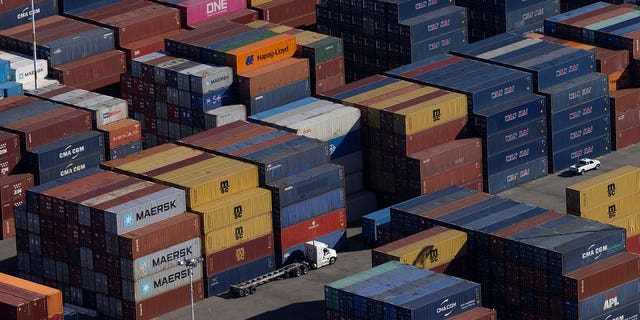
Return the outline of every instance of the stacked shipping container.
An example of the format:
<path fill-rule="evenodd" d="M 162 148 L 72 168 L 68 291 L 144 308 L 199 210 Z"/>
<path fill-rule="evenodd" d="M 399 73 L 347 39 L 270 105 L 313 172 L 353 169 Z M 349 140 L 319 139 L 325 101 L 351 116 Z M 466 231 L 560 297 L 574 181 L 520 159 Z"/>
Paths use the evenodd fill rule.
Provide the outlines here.
<path fill-rule="evenodd" d="M 257 166 L 221 156 L 217 156 L 198 150 L 172 144 L 163 144 L 136 154 L 103 163 L 102 167 L 125 174 L 138 177 L 179 188 L 185 191 L 187 198 L 186 208 L 199 216 L 201 228 L 202 248 L 201 252 L 193 252 L 205 259 L 205 295 L 209 297 L 228 291 L 229 285 L 241 282 L 273 270 L 274 264 L 271 195 L 269 191 L 258 187 L 258 171 Z"/>
<path fill-rule="evenodd" d="M 637 314 L 638 297 L 637 280 L 640 273 L 640 256 L 625 251 L 625 230 L 612 226 L 481 193 L 458 187 L 454 187 L 416 198 L 391 208 L 391 230 L 409 235 L 434 226 L 441 226 L 467 232 L 467 256 L 476 274 L 469 273 L 470 268 L 466 268 L 466 279 L 476 279 L 482 286 L 483 306 L 497 309 L 500 319 L 587 319 L 604 317 L 616 314 Z M 635 306 L 635 311 L 626 310 Z"/>
<path fill-rule="evenodd" d="M 313 0 L 248 0 L 251 7 L 259 13 L 260 19 L 274 23 L 292 27 L 313 27 L 316 23 L 316 11 L 315 7 L 318 2 Z"/>
<path fill-rule="evenodd" d="M 378 0 L 369 2 L 351 3 L 335 0 L 331 0 L 317 5 L 317 28 L 319 32 L 342 38 L 344 42 L 346 77 L 347 83 L 440 53 L 444 53 L 467 43 L 467 13 L 465 8 L 454 6 L 452 0 L 438 1 L 400 1 Z"/>
<path fill-rule="evenodd" d="M 3 1 L 0 11 L 0 20 L 3 20 L 0 24 L 0 30 L 10 28 L 24 24 L 31 23 L 31 18 L 33 15 L 31 8 L 31 3 L 23 0 L 9 0 L 7 1 Z M 42 19 L 59 13 L 58 6 L 58 0 L 37 0 L 33 2 L 36 20 Z"/>
<path fill-rule="evenodd" d="M 149 319 L 189 304 L 189 275 L 185 267 L 176 265 L 176 259 L 189 259 L 199 256 L 200 244 L 198 216 L 185 212 L 185 194 L 182 190 L 99 169 L 89 169 L 72 176 L 66 176 L 28 189 L 26 205 L 16 208 L 18 261 L 19 277 L 61 289 L 65 300 L 71 304 L 95 310 L 104 315 L 124 319 Z M 200 301 L 203 296 L 202 282 L 194 280 L 194 301 Z M 193 269 L 193 280 L 202 279 L 202 266 Z"/>
<path fill-rule="evenodd" d="M 226 18 L 228 14 L 242 10 L 247 7 L 247 2 L 242 0 L 219 0 L 215 1 L 205 0 L 153 0 L 156 2 L 179 9 L 180 15 L 180 20 L 184 28 L 192 27 L 201 22 L 216 18 Z"/>
<path fill-rule="evenodd" d="M 634 88 L 618 90 L 610 94 L 611 107 L 612 129 L 612 146 L 614 150 L 619 150 L 636 143 L 640 141 L 640 89 Z"/>
<path fill-rule="evenodd" d="M 565 46 L 550 42 L 509 33 L 504 33 L 452 51 L 457 55 L 480 60 L 528 72 L 533 76 L 533 91 L 546 97 L 546 112 L 549 172 L 558 172 L 577 162 L 580 158 L 587 157 L 594 158 L 611 152 L 611 138 L 608 90 L 608 77 L 595 72 L 595 57 L 593 52 Z"/>
<path fill-rule="evenodd" d="M 273 216 L 274 246 L 277 266 L 302 257 L 304 241 L 318 240 L 337 250 L 342 248 L 346 241 L 346 226 L 344 184 L 344 169 L 340 166 L 329 163 L 328 144 L 324 142 L 266 126 L 242 121 L 237 121 L 178 140 L 179 144 L 235 158 L 258 166 L 260 186 L 271 190 Z"/>
<path fill-rule="evenodd" d="M 25 203 L 27 189 L 34 186 L 34 179 L 33 174 L 25 174 L 0 175 L 0 210 L 2 222 L 2 230 L 0 233 L 1 239 L 6 239 L 15 236 L 16 232 L 15 225 L 15 219 L 14 211 L 16 207 Z"/>
<path fill-rule="evenodd" d="M 6 64 L 3 60 L 0 64 L 1 71 L 0 78 L 3 82 L 8 80 L 9 82 L 0 84 L 2 88 L 2 96 L 5 97 L 15 94 L 20 94 L 24 90 L 33 90 L 35 87 L 35 82 L 36 78 L 39 80 L 44 79 L 48 74 L 48 68 L 47 61 L 43 59 L 36 59 L 34 67 L 34 58 L 14 52 L 0 51 L 0 59 L 8 61 L 9 69 L 8 76 L 7 78 Z M 42 85 L 42 81 L 39 81 L 38 85 Z"/>
<path fill-rule="evenodd" d="M 21 279 L 4 273 L 0 273 L 0 309 L 4 317 L 11 319 L 21 320 L 62 319 L 63 313 L 63 306 L 62 295 L 60 290 Z"/>

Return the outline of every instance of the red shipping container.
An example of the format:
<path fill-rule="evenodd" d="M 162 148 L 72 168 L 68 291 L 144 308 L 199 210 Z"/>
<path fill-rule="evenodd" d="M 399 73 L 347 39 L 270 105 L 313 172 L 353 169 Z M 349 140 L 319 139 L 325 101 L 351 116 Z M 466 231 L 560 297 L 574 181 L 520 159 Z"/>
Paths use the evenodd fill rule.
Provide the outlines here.
<path fill-rule="evenodd" d="M 127 118 L 99 127 L 98 130 L 104 132 L 106 144 L 109 148 L 113 148 L 122 145 L 141 139 L 141 123 L 137 120 Z"/>
<path fill-rule="evenodd" d="M 148 54 L 158 51 L 165 51 L 165 43 L 164 39 L 175 35 L 181 33 L 185 31 L 184 29 L 177 29 L 166 32 L 144 39 L 124 44 L 119 47 L 125 53 L 126 57 L 126 61 L 129 62 L 133 59 Z"/>
<path fill-rule="evenodd" d="M 615 119 L 613 124 L 616 132 L 623 131 L 630 128 L 635 127 L 640 125 L 640 106 L 636 107 L 637 108 L 630 109 L 621 113 L 616 113 Z"/>
<path fill-rule="evenodd" d="M 30 319 L 47 319 L 47 310 L 46 297 L 45 295 L 34 292 L 8 284 L 4 283 L 0 283 L 0 292 L 18 297 L 25 300 L 29 302 Z"/>
<path fill-rule="evenodd" d="M 16 207 L 20 205 L 25 204 L 25 199 L 19 199 L 11 201 L 10 201 L 1 205 L 0 207 L 1 215 L 2 220 L 5 220 L 16 217 L 14 215 L 15 206 Z"/>
<path fill-rule="evenodd" d="M 408 176 L 414 178 L 419 177 L 422 179 L 447 171 L 472 162 L 478 162 L 482 160 L 482 144 L 480 138 L 472 138 L 468 139 L 463 139 L 446 142 L 434 147 L 409 155 L 407 159 L 407 164 L 409 172 Z"/>
<path fill-rule="evenodd" d="M 21 159 L 21 155 L 16 155 L 18 156 L 11 157 L 1 160 L 0 161 L 0 176 L 11 174 L 16 166 L 17 166 Z"/>
<path fill-rule="evenodd" d="M 640 234 L 633 236 L 627 238 L 626 244 L 626 248 L 628 252 L 637 253 L 635 254 L 640 254 Z"/>
<path fill-rule="evenodd" d="M 142 320 L 151 319 L 180 308 L 190 305 L 190 286 L 188 285 L 161 294 L 151 298 L 136 302 L 127 301 L 123 301 L 123 319 Z M 204 281 L 193 281 L 193 302 L 196 303 L 204 299 Z"/>
<path fill-rule="evenodd" d="M 263 67 L 242 72 L 237 74 L 235 78 L 238 94 L 245 98 L 253 97 L 278 88 L 283 87 L 289 84 L 309 78 L 309 60 L 305 58 L 296 58 L 293 57 L 278 61 Z"/>
<path fill-rule="evenodd" d="M 614 92 L 610 93 L 611 106 L 615 114 L 620 114 L 625 112 L 631 109 L 640 108 L 640 88 L 631 88 L 629 89 L 619 89 Z"/>
<path fill-rule="evenodd" d="M 307 0 L 274 0 L 261 4 L 253 8 L 258 11 L 260 15 L 260 19 L 274 23 L 282 24 L 285 21 L 294 19 L 294 18 L 313 13 L 315 14 L 315 8 L 316 2 Z"/>
<path fill-rule="evenodd" d="M 3 176 L 0 176 L 0 204 L 4 204 L 10 202 L 14 202 L 17 200 L 23 200 L 26 194 L 27 189 L 34 186 L 34 179 L 33 175 L 29 173 L 19 174 Z"/>
<path fill-rule="evenodd" d="M 11 238 L 16 236 L 15 222 L 15 218 L 10 218 L 2 221 L 2 239 L 6 239 Z"/>
<path fill-rule="evenodd" d="M 223 250 L 207 255 L 205 263 L 207 277 L 235 267 L 239 265 L 244 264 L 274 253 L 274 248 L 273 235 L 269 234 Z"/>
<path fill-rule="evenodd" d="M 15 320 L 31 320 L 30 314 L 29 301 L 9 294 L 0 292 L 0 312 L 6 319 Z"/>
<path fill-rule="evenodd" d="M 478 307 L 473 309 L 452 317 L 448 320 L 497 320 L 497 314 L 496 310 L 489 309 L 482 307 Z"/>
<path fill-rule="evenodd" d="M 228 21 L 235 22 L 241 24 L 247 24 L 254 21 L 259 19 L 259 13 L 252 9 L 245 8 L 240 10 L 225 14 L 224 15 L 208 19 L 201 22 L 196 23 L 190 26 L 195 29 L 207 29 L 211 25 L 219 22 L 220 21 Z"/>
<path fill-rule="evenodd" d="M 628 67 L 629 63 L 629 52 L 626 50 L 612 50 L 599 47 L 595 47 L 596 67 L 597 72 L 607 75 L 624 70 Z"/>
<path fill-rule="evenodd" d="M 463 185 L 469 182 L 482 178 L 482 165 L 480 161 L 469 163 L 455 168 L 448 171 L 436 174 L 420 181 L 420 194 L 428 194 L 445 188 L 450 186 L 459 185 Z M 417 186 L 417 181 L 411 179 L 409 183 L 410 188 L 414 190 Z"/>
<path fill-rule="evenodd" d="M 278 23 L 282 25 L 296 28 L 299 27 L 311 26 L 316 24 L 316 15 L 315 11 L 313 11 L 306 14 L 294 17 L 294 18 L 280 22 Z"/>
<path fill-rule="evenodd" d="M 117 80 L 111 83 L 117 83 L 120 79 L 120 74 L 126 72 L 127 67 L 126 62 L 126 57 L 124 52 L 119 50 L 111 50 L 94 55 L 68 63 L 55 66 L 51 68 L 51 77 L 68 86 L 81 86 L 87 83 L 97 82 L 103 79 L 110 79 L 117 74 Z"/>
<path fill-rule="evenodd" d="M 614 143 L 615 150 L 619 150 L 637 143 L 640 141 L 640 125 L 621 131 L 615 132 Z"/>
<path fill-rule="evenodd" d="M 322 63 L 316 64 L 314 69 L 315 71 L 315 77 L 316 81 L 328 78 L 334 76 L 340 75 L 344 76 L 344 56 L 339 56 L 339 57 L 326 61 Z"/>
<path fill-rule="evenodd" d="M 459 139 L 464 138 L 469 136 L 468 117 L 465 116 L 459 119 L 453 120 L 443 124 L 408 136 L 404 135 L 395 135 L 395 152 L 402 154 L 412 154 L 428 148 L 436 146 L 442 143 Z"/>
<path fill-rule="evenodd" d="M 483 180 L 481 179 L 477 179 L 479 180 L 471 181 L 461 187 L 481 192 L 483 191 Z"/>
<path fill-rule="evenodd" d="M 20 147 L 19 143 L 20 143 L 18 135 L 8 132 L 0 131 L 0 160 L 2 160 L 20 155 Z"/>
<path fill-rule="evenodd" d="M 640 255 L 628 252 L 621 253 L 578 269 L 563 275 L 564 298 L 579 301 L 603 291 L 605 291 L 640 277 Z"/>
<path fill-rule="evenodd" d="M 345 209 L 343 208 L 324 214 L 294 225 L 285 228 L 281 230 L 275 230 L 276 241 L 280 240 L 280 246 L 283 250 L 330 233 L 346 228 L 346 220 Z"/>
<path fill-rule="evenodd" d="M 319 94 L 324 93 L 337 88 L 343 87 L 345 84 L 345 74 L 340 74 L 333 76 L 318 80 L 317 78 L 313 87 L 315 91 L 315 94 Z"/>

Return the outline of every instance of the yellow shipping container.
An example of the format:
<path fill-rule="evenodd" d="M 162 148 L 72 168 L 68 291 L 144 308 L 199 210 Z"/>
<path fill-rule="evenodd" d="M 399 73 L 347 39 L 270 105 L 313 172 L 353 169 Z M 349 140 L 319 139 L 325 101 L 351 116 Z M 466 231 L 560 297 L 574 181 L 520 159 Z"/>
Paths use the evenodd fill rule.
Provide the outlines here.
<path fill-rule="evenodd" d="M 394 114 L 394 133 L 402 135 L 410 135 L 439 125 L 447 122 L 467 116 L 468 111 L 467 100 L 466 96 L 461 94 L 452 92 L 445 95 L 423 103 L 407 108 L 400 110 Z"/>
<path fill-rule="evenodd" d="M 132 161 L 127 161 L 127 157 L 113 160 L 113 161 L 106 162 L 106 166 L 113 162 L 117 171 L 142 175 L 157 169 L 169 166 L 182 161 L 203 155 L 206 152 L 183 146 L 171 145 L 169 146 L 164 146 L 161 148 L 152 148 L 143 151 L 135 157 L 131 157 Z M 165 149 L 165 150 L 158 152 L 155 151 Z"/>
<path fill-rule="evenodd" d="M 367 125 L 378 129 L 381 128 L 381 110 L 392 106 L 397 105 L 410 100 L 423 96 L 439 90 L 440 89 L 425 86 L 411 91 L 404 94 L 380 101 L 367 106 L 366 110 L 367 114 Z"/>
<path fill-rule="evenodd" d="M 597 207 L 612 201 L 640 192 L 640 168 L 632 166 L 625 166 L 573 185 L 566 188 L 566 205 L 568 213 L 577 215 L 586 210 Z"/>
<path fill-rule="evenodd" d="M 318 33 L 311 31 L 303 31 L 294 35 L 296 38 L 296 42 L 299 48 L 302 46 L 330 37 L 327 35 Z"/>
<path fill-rule="evenodd" d="M 373 250 L 372 255 L 373 265 L 377 265 L 389 261 L 393 260 L 413 265 L 420 268 L 426 269 L 430 269 L 449 262 L 455 258 L 463 256 L 466 252 L 467 233 L 442 227 L 435 227 L 383 246 Z"/>
<path fill-rule="evenodd" d="M 378 96 L 413 85 L 413 83 L 407 81 L 401 80 L 372 90 L 359 94 L 353 96 L 346 99 L 342 101 L 342 104 L 349 106 L 353 106 L 358 103 Z"/>
<path fill-rule="evenodd" d="M 263 214 L 239 223 L 232 224 L 205 234 L 204 241 L 205 254 L 207 255 L 239 244 L 268 234 L 273 231 L 272 224 L 272 214 L 270 213 Z"/>
<path fill-rule="evenodd" d="M 234 223 L 238 223 L 268 212 L 272 212 L 271 191 L 261 188 L 253 188 L 248 190 L 197 206 L 192 208 L 191 211 L 200 215 L 203 234 L 209 233 L 216 229 L 222 228 Z"/>
<path fill-rule="evenodd" d="M 250 0 L 250 2 L 249 6 L 252 7 L 256 7 L 263 4 L 270 2 L 272 0 Z"/>
<path fill-rule="evenodd" d="M 628 238 L 640 234 L 640 211 L 639 211 L 632 214 L 606 222 L 609 224 L 618 227 L 626 229 L 626 237 Z"/>
<path fill-rule="evenodd" d="M 623 198 L 611 201 L 597 207 L 591 209 L 583 210 L 579 215 L 579 216 L 606 223 L 612 220 L 624 217 L 637 212 L 640 211 L 640 192 L 638 193 L 632 194 Z"/>
<path fill-rule="evenodd" d="M 258 186 L 258 171 L 257 166 L 221 156 L 208 159 L 162 174 L 153 177 L 154 180 L 161 181 L 180 188 L 185 189 L 187 198 L 187 207 L 192 208 L 211 201 L 246 190 L 253 188 Z"/>

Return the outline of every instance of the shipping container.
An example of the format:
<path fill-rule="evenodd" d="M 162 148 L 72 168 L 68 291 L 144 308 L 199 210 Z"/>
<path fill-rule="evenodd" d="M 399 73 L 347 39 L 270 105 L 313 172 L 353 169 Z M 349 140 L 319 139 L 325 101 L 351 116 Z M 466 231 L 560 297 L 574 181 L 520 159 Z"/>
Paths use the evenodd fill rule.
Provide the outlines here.
<path fill-rule="evenodd" d="M 571 212 L 569 214 L 575 214 L 582 217 L 602 222 L 610 223 L 614 220 L 640 211 L 640 193 L 634 193 L 615 200 L 607 200 L 598 206 L 588 209 L 584 209 L 577 213 Z"/>
<path fill-rule="evenodd" d="M 560 131 L 551 132 L 550 147 L 551 153 L 554 153 L 559 150 L 563 150 L 590 140 L 594 137 L 610 134 L 611 123 L 609 115 L 605 115 L 588 122 L 584 122 Z"/>
<path fill-rule="evenodd" d="M 269 254 L 251 262 L 217 273 L 207 276 L 206 285 L 207 289 L 206 293 L 207 297 L 212 297 L 228 291 L 230 285 L 237 284 L 267 273 L 274 270 L 275 266 L 273 255 Z"/>
<path fill-rule="evenodd" d="M 596 158 L 609 153 L 611 150 L 611 138 L 609 133 L 598 137 L 593 138 L 593 139 L 560 151 L 554 150 L 554 153 L 549 156 L 550 163 L 549 166 L 549 172 L 558 172 L 578 162 L 582 158 Z"/>
<path fill-rule="evenodd" d="M 109 50 L 103 52 L 55 66 L 51 68 L 51 77 L 68 86 L 74 86 L 90 90 L 118 82 L 121 73 L 126 72 L 127 66 L 125 52 L 118 50 Z M 113 82 L 105 82 L 104 79 L 113 80 Z M 99 85 L 93 84 L 98 83 Z"/>
<path fill-rule="evenodd" d="M 7 317 L 12 320 L 27 320 L 31 319 L 31 314 L 29 301 L 25 299 L 6 293 L 0 291 L 0 312 Z"/>
<path fill-rule="evenodd" d="M 187 260 L 202 256 L 201 245 L 201 239 L 198 237 L 176 244 L 169 246 L 160 250 L 133 260 L 123 258 L 120 261 L 120 276 L 125 279 L 130 280 L 138 280 L 152 274 L 166 270 L 174 267 L 179 260 Z"/>
<path fill-rule="evenodd" d="M 453 6 L 448 6 L 443 8 L 429 12 L 429 14 L 421 15 L 414 18 L 401 21 L 395 25 L 395 23 L 389 24 L 390 32 L 399 34 L 401 43 L 414 43 L 461 28 L 466 27 L 467 23 L 467 16 L 465 8 Z"/>
<path fill-rule="evenodd" d="M 295 82 L 309 78 L 309 59 L 293 58 L 294 57 L 281 60 L 260 68 L 250 70 L 237 74 L 236 79 L 239 94 L 244 97 L 253 97 L 286 85 Z"/>
<path fill-rule="evenodd" d="M 635 127 L 640 123 L 640 108 L 635 108 L 637 109 L 632 109 L 622 113 L 616 114 L 618 115 L 613 115 L 612 122 L 612 136 L 627 129 Z"/>
<path fill-rule="evenodd" d="M 203 241 L 204 241 L 204 251 L 206 255 L 237 245 L 246 241 L 254 239 L 272 233 L 273 229 L 271 222 L 272 217 L 270 213 L 266 213 L 242 222 L 232 224 L 205 234 Z"/>
<path fill-rule="evenodd" d="M 0 131 L 0 159 L 5 159 L 11 157 L 20 156 L 20 145 L 19 136 L 13 133 L 8 132 L 4 131 Z"/>
<path fill-rule="evenodd" d="M 559 132 L 564 129 L 582 124 L 610 114 L 609 100 L 606 96 L 566 108 L 562 110 L 558 110 L 550 115 L 550 133 L 554 133 Z"/>
<path fill-rule="evenodd" d="M 183 27 L 191 26 L 192 27 L 200 22 L 206 21 L 213 18 L 222 17 L 227 18 L 228 13 L 229 14 L 246 8 L 246 2 L 237 0 L 225 1 L 215 1 L 211 2 L 205 1 L 192 1 L 184 0 L 178 1 L 160 0 L 159 2 L 178 8 L 180 12 L 180 15 Z"/>
<path fill-rule="evenodd" d="M 621 305 L 625 305 L 638 300 L 638 286 L 640 282 L 639 280 L 633 280 L 618 286 L 610 287 L 606 290 L 602 291 L 595 295 L 580 301 L 570 300 L 565 300 L 564 311 L 565 319 L 579 319 L 597 316 L 608 311 L 608 309 Z"/>
<path fill-rule="evenodd" d="M 636 126 L 631 128 L 616 132 L 612 137 L 613 142 L 612 143 L 612 148 L 615 150 L 620 150 L 629 146 L 635 144 L 640 141 L 640 126 Z"/>
<path fill-rule="evenodd" d="M 42 0 L 33 2 L 33 11 L 31 5 L 23 2 L 17 3 L 17 5 L 3 4 L 2 12 L 0 12 L 0 16 L 2 21 L 0 25 L 0 29 L 8 29 L 20 25 L 30 23 L 31 18 L 34 14 L 32 12 L 35 11 L 35 18 L 37 19 L 41 19 L 58 14 L 58 1 L 54 0 Z"/>
<path fill-rule="evenodd" d="M 206 271 L 205 276 L 213 275 L 257 260 L 265 256 L 273 255 L 274 249 L 273 234 L 269 234 L 258 238 L 244 242 L 232 247 L 206 255 L 205 263 Z"/>
<path fill-rule="evenodd" d="M 543 156 L 531 161 L 508 169 L 504 171 L 488 175 L 484 177 L 484 191 L 489 193 L 496 194 L 522 184 L 546 176 L 548 173 L 548 164 L 547 157 Z"/>
<path fill-rule="evenodd" d="M 323 214 L 345 207 L 345 196 L 343 186 L 329 191 L 294 203 L 287 206 L 273 206 L 273 217 L 274 227 L 276 230 L 285 228 L 316 217 Z"/>
<path fill-rule="evenodd" d="M 143 144 L 141 140 L 136 140 L 116 147 L 108 149 L 107 154 L 106 160 L 110 160 L 126 156 L 132 154 L 136 153 L 141 152 L 143 148 Z"/>
<path fill-rule="evenodd" d="M 45 144 L 32 149 L 25 154 L 25 160 L 30 168 L 36 172 L 44 171 L 59 164 L 85 157 L 89 154 L 104 152 L 105 148 L 103 141 L 103 135 L 95 131 L 85 131 L 54 142 Z"/>
<path fill-rule="evenodd" d="M 482 156 L 482 147 L 480 139 L 461 139 L 448 142 L 444 142 L 440 145 L 435 147 L 429 148 L 417 153 L 409 155 L 407 159 L 407 173 L 408 177 L 424 179 L 431 176 L 474 161 L 480 161 Z"/>
<path fill-rule="evenodd" d="M 606 96 L 609 90 L 608 85 L 608 78 L 604 75 L 594 72 L 569 80 L 557 85 L 540 90 L 541 93 L 546 95 L 548 99 L 549 110 L 554 113 L 572 106 Z"/>
<path fill-rule="evenodd" d="M 196 213 L 200 216 L 203 234 L 209 233 L 232 224 L 247 220 L 259 215 L 271 212 L 272 207 L 271 194 L 268 190 L 260 188 L 253 188 L 235 194 L 226 196 L 220 199 L 197 206 L 192 207 L 190 211 Z"/>
<path fill-rule="evenodd" d="M 617 319 L 615 318 L 624 319 L 631 319 L 640 315 L 640 301 L 633 301 L 615 308 L 591 319 L 596 320 Z"/>
<path fill-rule="evenodd" d="M 486 136 L 482 136 L 483 151 L 489 156 L 511 148 L 541 139 L 547 136 L 547 125 L 546 118 L 542 117 L 537 120 L 533 120 L 527 123 Z"/>
<path fill-rule="evenodd" d="M 141 126 L 141 122 L 130 118 L 125 118 L 97 128 L 104 136 L 105 145 L 110 149 L 142 139 Z"/>
<path fill-rule="evenodd" d="M 77 158 L 55 163 L 51 166 L 46 168 L 37 168 L 37 167 L 29 169 L 35 173 L 34 175 L 36 183 L 39 184 L 45 183 L 67 175 L 74 175 L 89 168 L 98 168 L 100 164 L 105 160 L 105 154 L 103 150 L 99 150 L 90 154 L 86 154 Z"/>
<path fill-rule="evenodd" d="M 323 164 L 273 182 L 266 186 L 271 190 L 274 208 L 282 208 L 304 200 L 309 199 L 324 193 L 344 186 L 345 181 L 343 169 L 341 166 L 333 164 Z"/>
<path fill-rule="evenodd" d="M 324 235 L 345 229 L 347 225 L 345 208 L 341 208 L 336 210 L 315 216 L 311 219 L 304 221 L 285 227 L 274 229 L 274 235 L 276 243 L 276 247 L 279 249 L 287 248 L 302 244 L 307 241 L 313 240 Z"/>
<path fill-rule="evenodd" d="M 611 106 L 616 115 L 620 114 L 629 110 L 630 109 L 634 109 L 640 106 L 640 89 L 632 88 L 628 89 L 620 89 L 615 91 L 610 94 Z"/>
<path fill-rule="evenodd" d="M 617 200 L 636 193 L 640 190 L 638 190 L 640 175 L 640 168 L 629 166 L 625 166 L 589 179 L 583 182 L 577 183 L 566 188 L 567 212 L 579 215 L 582 211 L 597 207 L 608 202 Z"/>
<path fill-rule="evenodd" d="M 441 143 L 452 141 L 458 139 L 470 137 L 469 123 L 467 115 L 463 117 L 447 122 L 435 127 L 421 131 L 411 135 L 394 135 L 394 150 L 400 154 L 412 154 L 431 147 L 434 147 Z M 379 144 L 367 144 L 367 140 L 363 140 L 363 146 L 379 146 Z"/>
<path fill-rule="evenodd" d="M 368 245 L 371 246 L 383 245 L 390 239 L 386 239 L 380 236 L 384 233 L 380 229 L 390 229 L 390 207 L 386 207 L 370 213 L 362 217 L 362 234 L 364 242 Z"/>
<path fill-rule="evenodd" d="M 491 135 L 497 132 L 526 123 L 542 117 L 546 117 L 546 99 L 542 96 L 533 94 L 507 101 L 503 104 L 490 108 L 484 110 L 476 111 L 471 115 L 478 134 L 482 137 Z"/>
<path fill-rule="evenodd" d="M 0 204 L 10 203 L 23 200 L 26 198 L 26 190 L 29 188 L 34 186 L 34 179 L 33 175 L 29 173 L 19 174 L 3 176 L 0 176 Z M 3 216 L 3 221 L 5 218 Z"/>
<path fill-rule="evenodd" d="M 239 105 L 231 105 L 218 107 L 204 112 L 204 129 L 210 129 L 218 127 L 236 121 L 242 121 L 246 120 L 246 107 L 243 105 L 237 104 Z"/>
<path fill-rule="evenodd" d="M 0 283 L 0 292 L 18 298 L 25 300 L 29 304 L 25 307 L 28 311 L 29 317 L 26 319 L 43 319 L 47 318 L 47 310 L 46 297 L 45 295 L 34 292 L 21 288 L 16 287 L 5 283 Z"/>
<path fill-rule="evenodd" d="M 272 109 L 285 104 L 311 96 L 310 95 L 310 82 L 308 78 L 303 80 L 291 83 L 256 96 L 248 97 L 243 97 L 241 102 L 247 107 L 247 114 L 251 115 Z"/>
<path fill-rule="evenodd" d="M 0 282 L 4 283 L 20 288 L 40 294 L 44 295 L 46 297 L 47 311 L 47 316 L 50 317 L 62 313 L 62 295 L 60 290 L 46 286 L 26 280 L 15 277 L 4 273 L 0 273 Z"/>
<path fill-rule="evenodd" d="M 478 307 L 471 310 L 465 312 L 456 316 L 451 317 L 450 319 L 455 320 L 497 320 L 497 315 L 496 310 L 482 307 Z"/>

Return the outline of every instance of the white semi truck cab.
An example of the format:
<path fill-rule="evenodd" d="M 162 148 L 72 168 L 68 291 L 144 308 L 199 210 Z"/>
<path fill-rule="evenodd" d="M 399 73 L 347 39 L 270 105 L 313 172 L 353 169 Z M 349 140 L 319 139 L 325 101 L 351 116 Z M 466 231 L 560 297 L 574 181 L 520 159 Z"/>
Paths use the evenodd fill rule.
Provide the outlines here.
<path fill-rule="evenodd" d="M 337 259 L 337 254 L 335 250 L 328 247 L 328 245 L 322 242 L 316 241 L 309 241 L 304 244 L 304 251 L 305 257 L 308 261 L 310 265 L 311 269 L 316 269 L 328 265 L 334 264 Z"/>

